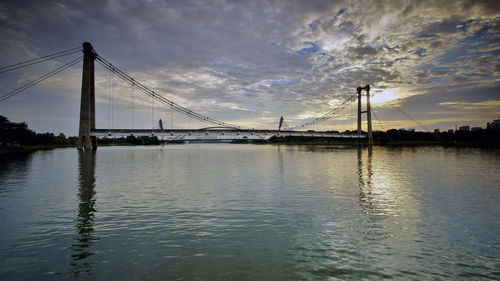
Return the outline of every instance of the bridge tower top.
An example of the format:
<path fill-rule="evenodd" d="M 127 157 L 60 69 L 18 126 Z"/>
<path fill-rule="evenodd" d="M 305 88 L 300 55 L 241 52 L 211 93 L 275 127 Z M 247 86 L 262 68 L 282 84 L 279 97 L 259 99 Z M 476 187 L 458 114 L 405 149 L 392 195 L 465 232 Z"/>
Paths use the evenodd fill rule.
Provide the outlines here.
<path fill-rule="evenodd" d="M 95 61 L 97 54 L 95 50 L 94 51 L 92 44 L 88 42 L 84 42 L 82 45 L 84 56 L 89 56 L 87 57 Z"/>

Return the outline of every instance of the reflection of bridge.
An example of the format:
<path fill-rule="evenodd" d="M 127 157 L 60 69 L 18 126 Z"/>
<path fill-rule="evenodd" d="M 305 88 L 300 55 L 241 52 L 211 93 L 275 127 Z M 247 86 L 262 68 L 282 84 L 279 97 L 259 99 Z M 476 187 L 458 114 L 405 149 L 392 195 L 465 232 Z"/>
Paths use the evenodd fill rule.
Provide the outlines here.
<path fill-rule="evenodd" d="M 283 118 L 280 120 L 278 130 L 254 129 L 249 129 L 214 119 L 182 106 L 157 93 L 119 69 L 97 54 L 90 43 L 84 42 L 82 48 L 75 48 L 8 66 L 0 68 L 0 73 L 16 69 L 79 52 L 83 49 L 83 65 L 80 112 L 79 133 L 77 145 L 78 149 L 97 149 L 97 137 L 152 136 L 156 136 L 168 140 L 266 140 L 273 136 L 299 136 L 319 138 L 367 139 L 370 147 L 372 143 L 372 133 L 369 85 L 357 88 L 357 93 L 349 96 L 345 100 L 325 114 L 311 121 L 281 130 Z M 153 126 L 149 129 L 116 129 L 110 124 L 109 129 L 97 129 L 95 111 L 95 88 L 94 65 L 95 61 L 112 73 L 113 77 L 117 77 L 141 92 L 151 98 L 152 120 Z M 325 121 L 337 115 L 349 106 L 353 105 L 357 100 L 357 134 L 342 134 L 335 131 L 314 131 L 305 129 Z M 165 106 L 177 114 L 188 117 L 190 122 L 194 120 L 213 127 L 194 129 L 176 129 L 170 128 L 164 129 L 160 121 L 160 129 L 154 129 L 154 109 L 155 102 Z M 81 61 L 81 56 L 39 78 L 0 97 L 0 102 L 5 100 Z M 363 112 L 366 113 L 367 125 L 367 135 L 363 134 L 361 122 Z M 361 99 L 363 89 L 366 93 L 366 110 L 362 111 Z M 133 120 L 133 109 L 131 111 Z"/>

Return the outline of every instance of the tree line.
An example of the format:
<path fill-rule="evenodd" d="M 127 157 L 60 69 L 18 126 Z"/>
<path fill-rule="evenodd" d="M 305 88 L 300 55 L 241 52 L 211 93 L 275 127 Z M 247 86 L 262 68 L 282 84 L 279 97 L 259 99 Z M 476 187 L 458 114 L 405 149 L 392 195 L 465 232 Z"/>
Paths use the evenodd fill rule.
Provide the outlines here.
<path fill-rule="evenodd" d="M 385 132 L 381 131 L 373 132 L 374 144 L 386 145 L 410 142 L 452 144 L 471 144 L 500 146 L 500 130 L 488 130 L 444 132 L 438 133 L 420 132 L 398 129 L 391 129 Z M 19 123 L 11 122 L 5 117 L 0 115 L 0 147 L 13 146 L 76 146 L 77 137 L 67 137 L 62 133 L 55 135 L 49 132 L 43 133 L 37 133 L 28 128 L 27 123 L 23 122 Z M 165 143 L 165 140 L 160 140 L 155 136 L 143 136 L 137 137 L 132 135 L 127 137 L 117 138 L 98 138 L 97 142 L 101 145 L 156 145 Z M 275 136 L 266 141 L 260 141 L 260 143 L 334 143 L 339 140 L 324 138 L 281 136 Z M 343 133 L 348 133 L 355 134 L 357 131 L 346 131 Z M 337 131 L 329 131 L 337 133 Z"/>
<path fill-rule="evenodd" d="M 466 131 L 444 132 L 437 133 L 413 131 L 401 129 L 392 129 L 385 131 L 374 131 L 373 136 L 374 144 L 379 145 L 394 145 L 417 144 L 434 144 L 453 145 L 457 144 L 470 145 L 493 146 L 500 146 L 500 130 L 488 130 L 484 129 L 476 131 Z M 336 139 L 315 137 L 299 136 L 274 136 L 269 139 L 269 143 L 309 144 L 320 143 L 324 144 L 347 143 L 357 144 L 357 140 Z M 351 131 L 347 130 L 343 134 L 357 134 L 357 131 Z M 337 131 L 328 131 L 331 133 L 341 133 Z"/>
<path fill-rule="evenodd" d="M 67 137 L 62 133 L 56 136 L 52 133 L 47 132 L 45 133 L 37 133 L 32 130 L 28 128 L 28 124 L 24 122 L 19 123 L 11 122 L 4 116 L 0 115 L 0 146 L 25 145 L 33 146 L 46 145 L 55 145 L 66 146 L 71 145 L 75 143 L 77 138 L 75 137 Z"/>
<path fill-rule="evenodd" d="M 67 137 L 62 133 L 55 135 L 49 132 L 43 133 L 38 133 L 28 128 L 28 124 L 24 122 L 19 123 L 11 122 L 4 116 L 0 115 L 0 146 L 4 147 L 9 146 L 76 146 L 77 138 L 76 136 Z M 119 144 L 126 145 L 130 144 L 137 145 L 157 145 L 162 143 L 163 141 L 159 140 L 156 136 L 151 137 L 147 136 L 135 137 L 137 136 L 126 136 L 128 137 L 116 138 L 98 138 L 97 143 L 103 145 Z"/>

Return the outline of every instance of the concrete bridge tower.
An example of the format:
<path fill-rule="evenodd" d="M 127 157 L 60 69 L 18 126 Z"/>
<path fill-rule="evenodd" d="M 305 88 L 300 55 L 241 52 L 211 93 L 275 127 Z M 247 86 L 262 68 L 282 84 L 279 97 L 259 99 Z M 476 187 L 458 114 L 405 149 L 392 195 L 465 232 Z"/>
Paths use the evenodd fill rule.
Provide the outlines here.
<path fill-rule="evenodd" d="M 83 64 L 82 82 L 81 93 L 80 121 L 79 126 L 79 134 L 77 144 L 77 149 L 93 150 L 97 149 L 97 144 L 96 137 L 90 136 L 91 130 L 95 130 L 95 88 L 94 67 L 94 63 L 97 54 L 89 42 L 85 42 L 83 45 L 83 51 L 84 55 Z"/>

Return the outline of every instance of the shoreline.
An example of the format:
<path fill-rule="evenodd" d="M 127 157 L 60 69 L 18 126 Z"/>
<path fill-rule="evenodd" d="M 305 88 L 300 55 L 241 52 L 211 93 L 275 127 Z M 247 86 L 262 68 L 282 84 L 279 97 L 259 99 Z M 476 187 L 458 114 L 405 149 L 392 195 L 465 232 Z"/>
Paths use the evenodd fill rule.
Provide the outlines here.
<path fill-rule="evenodd" d="M 500 148 L 500 144 L 492 142 L 450 142 L 428 141 L 394 141 L 390 142 L 382 143 L 375 142 L 373 147 L 405 147 L 428 146 L 459 147 L 468 147 L 491 148 Z M 357 141 L 295 141 L 253 142 L 249 141 L 244 143 L 238 142 L 233 144 L 275 145 L 309 145 L 313 146 L 317 145 L 330 146 L 346 146 L 355 147 L 360 145 L 363 147 L 367 147 L 366 143 L 359 144 Z M 76 148 L 76 145 L 48 145 L 46 146 L 41 145 L 37 146 L 2 147 L 0 147 L 0 155 L 19 154 L 26 154 L 38 151 L 50 150 L 60 148 Z M 97 147 L 118 146 L 137 146 L 137 144 L 125 143 L 120 143 L 118 144 L 101 144 Z M 166 143 L 165 145 L 170 145 L 172 144 Z"/>
<path fill-rule="evenodd" d="M 51 150 L 53 149 L 60 148 L 64 148 L 75 147 L 77 146 L 69 145 L 38 145 L 36 146 L 29 146 L 9 147 L 1 147 L 0 150 L 0 155 L 11 154 L 22 154 L 31 153 L 37 151 Z"/>
<path fill-rule="evenodd" d="M 491 142 L 450 142 L 428 141 L 394 141 L 382 143 L 378 142 L 374 142 L 373 147 L 390 147 L 427 146 L 433 146 L 456 147 L 493 147 L 500 148 L 500 144 Z M 289 142 L 277 142 L 261 143 L 264 144 L 301 145 L 311 145 L 344 146 L 359 146 L 360 144 L 356 141 L 339 141 L 321 142 L 307 141 L 303 142 L 297 141 L 291 141 Z M 368 146 L 364 141 L 361 145 L 362 147 Z"/>
<path fill-rule="evenodd" d="M 13 154 L 25 154 L 34 152 L 39 151 L 51 150 L 59 148 L 75 148 L 76 150 L 76 145 L 40 145 L 34 146 L 26 145 L 28 146 L 10 147 L 0 147 L 0 155 Z M 123 144 L 119 143 L 121 144 L 101 144 L 97 146 L 99 147 L 114 146 L 136 146 L 136 144 L 128 144 L 130 143 Z"/>

